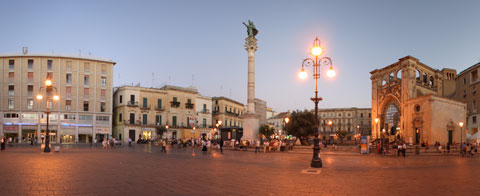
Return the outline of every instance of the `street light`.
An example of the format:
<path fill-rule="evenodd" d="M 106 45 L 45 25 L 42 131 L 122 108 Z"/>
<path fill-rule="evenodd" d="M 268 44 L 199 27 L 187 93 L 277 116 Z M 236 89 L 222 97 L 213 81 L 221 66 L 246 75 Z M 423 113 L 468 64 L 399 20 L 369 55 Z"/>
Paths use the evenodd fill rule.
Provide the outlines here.
<path fill-rule="evenodd" d="M 49 134 L 50 134 L 49 129 L 49 119 L 50 109 L 51 105 L 50 104 L 51 100 L 53 98 L 54 101 L 58 101 L 59 100 L 59 96 L 55 94 L 52 98 L 51 98 L 52 90 L 53 92 L 54 89 L 56 94 L 57 90 L 56 88 L 52 86 L 52 79 L 51 81 L 48 77 L 46 81 L 45 79 L 45 87 L 40 87 L 39 92 L 41 92 L 43 88 L 44 90 L 45 88 L 46 102 L 47 100 L 46 111 L 47 117 L 46 122 L 47 120 L 46 128 L 46 132 L 45 143 L 44 152 L 49 152 L 51 151 L 49 145 L 50 141 Z M 43 99 L 43 96 L 40 94 L 39 93 L 36 97 L 39 101 Z"/>
<path fill-rule="evenodd" d="M 460 122 L 459 123 L 460 128 L 461 126 L 461 131 L 460 132 L 461 138 L 460 145 L 462 145 L 463 135 L 462 137 L 463 133 L 463 127 L 464 123 L 462 121 Z"/>
<path fill-rule="evenodd" d="M 323 49 L 320 44 L 320 41 L 317 36 L 313 43 L 313 47 L 311 49 L 311 53 L 315 58 L 306 58 L 302 63 L 302 68 L 300 74 L 299 72 L 299 77 L 303 79 L 307 77 L 304 67 L 312 66 L 313 70 L 313 77 L 315 80 L 315 97 L 310 99 L 315 103 L 315 124 L 316 134 L 319 135 L 318 110 L 318 102 L 322 100 L 322 98 L 318 96 L 318 80 L 320 77 L 320 69 L 321 65 L 329 66 L 329 70 L 327 72 L 327 77 L 334 77 L 335 73 L 332 66 L 332 62 L 331 58 L 327 57 L 318 57 L 323 53 Z M 318 154 L 320 150 L 318 136 L 314 141 L 313 156 L 311 166 L 314 167 L 322 167 L 322 163 L 320 158 Z"/>
<path fill-rule="evenodd" d="M 284 120 L 285 125 L 284 126 L 284 130 L 285 134 L 288 134 L 287 128 L 287 124 L 288 124 L 290 119 L 288 118 L 290 117 L 285 117 Z M 279 133 L 281 133 L 281 130 L 279 130 Z"/>

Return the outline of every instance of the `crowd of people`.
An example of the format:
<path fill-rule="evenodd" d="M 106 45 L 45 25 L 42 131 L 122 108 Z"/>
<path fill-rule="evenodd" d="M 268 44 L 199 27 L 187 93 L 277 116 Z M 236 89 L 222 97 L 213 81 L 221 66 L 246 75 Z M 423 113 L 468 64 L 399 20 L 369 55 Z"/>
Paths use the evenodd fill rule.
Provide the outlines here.
<path fill-rule="evenodd" d="M 404 141 L 398 140 L 391 142 L 385 142 L 382 147 L 382 143 L 379 139 L 377 142 L 376 140 L 377 153 L 384 155 L 390 155 L 405 156 L 407 149 L 410 149 L 412 153 L 419 154 L 423 149 L 423 152 L 434 152 L 446 154 L 446 155 L 455 152 L 459 152 L 463 156 L 472 156 L 479 155 L 478 153 L 479 143 L 475 142 L 471 143 L 464 142 L 460 144 L 455 142 L 443 145 L 438 141 L 434 143 L 434 150 L 429 150 L 432 148 L 428 141 L 423 141 L 418 145 L 407 145 Z"/>

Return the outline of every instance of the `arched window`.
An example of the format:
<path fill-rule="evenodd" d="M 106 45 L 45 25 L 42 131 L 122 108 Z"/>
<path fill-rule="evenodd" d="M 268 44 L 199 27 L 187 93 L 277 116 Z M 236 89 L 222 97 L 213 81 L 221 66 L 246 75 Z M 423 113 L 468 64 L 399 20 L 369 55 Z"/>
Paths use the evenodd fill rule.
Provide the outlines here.
<path fill-rule="evenodd" d="M 427 74 L 425 73 L 423 73 L 423 83 L 426 84 L 427 84 Z"/>
<path fill-rule="evenodd" d="M 416 70 L 415 75 L 416 80 L 420 81 L 421 79 L 420 78 L 420 74 L 419 70 Z"/>
<path fill-rule="evenodd" d="M 433 76 L 430 76 L 429 82 L 429 86 L 432 87 L 434 86 L 434 80 Z"/>
<path fill-rule="evenodd" d="M 389 74 L 389 83 L 394 81 L 395 80 L 394 73 L 395 72 L 393 72 Z"/>
<path fill-rule="evenodd" d="M 402 77 L 402 70 L 398 70 L 396 74 L 396 78 L 399 79 L 403 78 Z"/>
<path fill-rule="evenodd" d="M 383 86 L 385 86 L 387 84 L 385 78 L 383 78 L 381 84 Z"/>

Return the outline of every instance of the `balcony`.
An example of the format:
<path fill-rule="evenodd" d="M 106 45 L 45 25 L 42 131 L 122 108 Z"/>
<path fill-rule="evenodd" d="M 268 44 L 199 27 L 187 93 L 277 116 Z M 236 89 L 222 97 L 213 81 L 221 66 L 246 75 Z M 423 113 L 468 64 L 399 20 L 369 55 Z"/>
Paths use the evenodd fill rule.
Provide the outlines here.
<path fill-rule="evenodd" d="M 199 112 L 202 113 L 208 114 L 211 112 L 209 110 L 204 108 L 205 109 L 203 109 Z"/>
<path fill-rule="evenodd" d="M 166 109 L 164 107 L 160 106 L 157 105 L 155 108 L 156 111 L 163 111 Z"/>
<path fill-rule="evenodd" d="M 185 108 L 189 109 L 193 109 L 194 108 L 194 104 L 192 103 L 186 103 L 185 106 Z"/>
<path fill-rule="evenodd" d="M 170 104 L 171 102 L 171 107 L 176 108 L 180 107 L 180 102 L 176 101 L 171 101 Z"/>
<path fill-rule="evenodd" d="M 136 107 L 138 107 L 138 101 L 128 101 L 127 104 L 127 106 Z"/>
<path fill-rule="evenodd" d="M 227 111 L 224 113 L 235 116 L 241 116 L 237 113 L 236 113 L 229 111 Z"/>
<path fill-rule="evenodd" d="M 146 104 L 142 105 L 141 108 L 140 106 L 141 110 L 150 110 L 150 105 L 144 105 Z"/>

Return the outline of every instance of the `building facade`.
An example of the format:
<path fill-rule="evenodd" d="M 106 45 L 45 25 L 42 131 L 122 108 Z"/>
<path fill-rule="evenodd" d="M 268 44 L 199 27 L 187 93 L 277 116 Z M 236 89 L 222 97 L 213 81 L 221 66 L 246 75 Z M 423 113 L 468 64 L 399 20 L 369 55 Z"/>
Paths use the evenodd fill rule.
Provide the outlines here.
<path fill-rule="evenodd" d="M 371 132 L 370 127 L 371 108 L 358 108 L 352 107 L 354 108 L 338 108 L 320 109 L 318 110 L 320 126 L 319 128 L 320 136 L 322 140 L 339 140 L 337 133 L 341 132 L 345 132 L 346 134 L 344 139 L 347 141 L 358 140 L 360 135 L 370 135 Z"/>
<path fill-rule="evenodd" d="M 245 108 L 243 104 L 237 101 L 224 97 L 213 97 L 212 100 L 213 113 L 212 114 L 212 125 L 218 123 L 216 122 L 222 121 L 221 127 L 219 129 L 222 139 L 240 139 L 243 135 L 243 118 L 242 118 L 245 113 Z"/>
<path fill-rule="evenodd" d="M 51 79 L 54 92 L 61 98 L 57 101 L 52 101 L 48 103 L 50 110 L 49 121 L 50 139 L 52 143 L 89 143 L 95 136 L 100 140 L 112 134 L 112 91 L 113 67 L 116 63 L 110 59 L 91 57 L 58 55 L 54 54 L 30 54 L 25 50 L 23 54 L 0 55 L 0 134 L 12 139 L 16 142 L 28 142 L 36 138 L 39 143 L 44 140 L 46 129 L 46 115 L 47 99 L 37 100 L 36 96 L 40 93 L 44 97 L 53 96 L 45 94 L 45 82 L 47 78 Z"/>
<path fill-rule="evenodd" d="M 280 136 L 284 136 L 288 134 L 287 133 L 285 130 L 285 119 L 286 117 L 290 117 L 290 111 L 286 112 L 282 112 L 274 116 L 267 119 L 267 124 L 274 128 L 275 134 L 276 135 Z"/>
<path fill-rule="evenodd" d="M 456 89 L 455 94 L 453 98 L 458 101 L 460 101 L 466 104 L 467 111 L 466 128 L 472 135 L 478 132 L 480 127 L 480 123 L 476 120 L 480 118 L 480 109 L 479 105 L 480 97 L 476 92 L 476 88 L 480 90 L 480 81 L 479 77 L 480 69 L 480 62 L 460 72 L 457 76 L 453 75 L 447 77 L 455 78 L 456 84 Z"/>
<path fill-rule="evenodd" d="M 459 122 L 465 121 L 466 115 L 466 104 L 456 101 L 452 99 L 456 89 L 456 71 L 452 69 L 444 69 L 440 70 L 434 69 L 422 63 L 417 59 L 410 56 L 406 56 L 395 63 L 380 69 L 371 71 L 372 91 L 372 117 L 371 121 L 372 133 L 372 138 L 385 139 L 400 139 L 408 143 L 415 144 L 419 144 L 423 142 L 427 142 L 431 143 L 438 142 L 442 144 L 451 143 L 458 143 L 465 138 L 465 134 L 458 125 Z"/>
<path fill-rule="evenodd" d="M 203 138 L 213 138 L 214 131 L 212 131 L 213 126 L 212 125 L 212 98 L 198 94 L 196 97 L 196 129 L 198 133 Z"/>
<path fill-rule="evenodd" d="M 114 114 L 116 119 L 114 125 L 114 134 L 124 142 L 127 142 L 129 138 L 135 141 L 139 139 L 154 139 L 160 137 L 171 139 L 198 138 L 202 129 L 197 129 L 198 125 L 197 123 L 196 100 L 209 99 L 201 96 L 200 97 L 196 88 L 189 88 L 167 85 L 160 88 L 148 88 L 137 86 L 125 86 L 117 88 L 114 95 L 114 106 L 115 104 Z M 167 132 L 162 136 L 157 136 L 155 128 L 159 126 L 168 126 Z M 208 120 L 208 112 L 200 115 Z M 201 110 L 205 106 L 202 103 Z M 206 126 L 209 125 L 207 120 Z"/>

